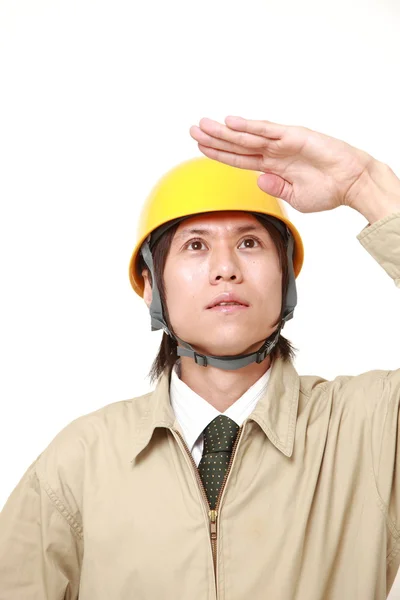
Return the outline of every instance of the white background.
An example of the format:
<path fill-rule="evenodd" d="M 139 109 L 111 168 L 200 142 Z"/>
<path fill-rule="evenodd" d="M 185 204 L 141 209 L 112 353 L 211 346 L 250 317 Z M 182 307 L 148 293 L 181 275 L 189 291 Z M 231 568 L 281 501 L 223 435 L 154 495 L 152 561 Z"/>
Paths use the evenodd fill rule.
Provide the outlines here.
<path fill-rule="evenodd" d="M 144 302 L 130 288 L 127 268 L 135 240 L 137 218 L 143 201 L 158 178 L 177 163 L 201 154 L 188 129 L 205 116 L 221 121 L 229 114 L 309 127 L 358 146 L 387 164 L 400 176 L 399 62 L 400 50 L 400 8 L 396 0 L 315 2 L 267 1 L 138 2 L 119 0 L 1 0 L 0 5 L 0 258 L 1 262 L 0 361 L 0 455 L 1 459 L 0 508 L 33 460 L 70 421 L 107 404 L 145 393 L 152 387 L 146 378 L 163 333 L 150 331 L 150 319 Z M 328 378 L 372 369 L 399 369 L 400 295 L 392 280 L 363 248 L 355 236 L 368 224 L 363 216 L 345 206 L 330 212 L 304 215 L 285 205 L 305 244 L 305 263 L 298 280 L 298 306 L 284 333 L 299 350 L 295 365 L 300 374 L 317 374 Z M 400 598 L 400 584 L 395 585 L 389 598 Z"/>

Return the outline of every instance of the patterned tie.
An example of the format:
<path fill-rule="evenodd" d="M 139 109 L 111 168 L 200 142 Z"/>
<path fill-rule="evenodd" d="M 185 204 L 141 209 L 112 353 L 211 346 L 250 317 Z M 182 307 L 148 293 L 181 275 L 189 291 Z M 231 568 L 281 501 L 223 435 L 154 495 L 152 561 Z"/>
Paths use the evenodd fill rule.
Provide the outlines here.
<path fill-rule="evenodd" d="M 217 498 L 229 464 L 233 446 L 239 430 L 239 426 L 231 419 L 224 415 L 219 415 L 203 430 L 204 438 L 204 447 L 202 457 L 198 466 L 198 470 L 207 494 L 211 509 L 215 509 Z"/>

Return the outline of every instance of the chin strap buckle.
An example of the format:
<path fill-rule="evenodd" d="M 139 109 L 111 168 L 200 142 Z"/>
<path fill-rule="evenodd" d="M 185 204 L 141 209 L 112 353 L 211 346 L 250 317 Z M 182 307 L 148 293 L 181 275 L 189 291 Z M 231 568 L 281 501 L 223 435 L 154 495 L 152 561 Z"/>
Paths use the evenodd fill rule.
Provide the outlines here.
<path fill-rule="evenodd" d="M 261 363 L 266 357 L 268 352 L 268 348 L 269 344 L 267 344 L 267 347 L 263 349 L 260 349 L 257 353 L 256 363 Z"/>
<path fill-rule="evenodd" d="M 194 358 L 195 362 L 201 366 L 202 366 L 206 367 L 208 363 L 207 362 L 207 357 L 196 352 L 194 352 Z"/>
<path fill-rule="evenodd" d="M 278 328 L 275 336 L 272 340 L 268 339 L 265 343 L 260 349 L 257 353 L 256 363 L 261 363 L 275 346 L 278 342 L 280 333 L 282 328 L 283 328 L 284 322 L 283 324 L 281 323 Z"/>

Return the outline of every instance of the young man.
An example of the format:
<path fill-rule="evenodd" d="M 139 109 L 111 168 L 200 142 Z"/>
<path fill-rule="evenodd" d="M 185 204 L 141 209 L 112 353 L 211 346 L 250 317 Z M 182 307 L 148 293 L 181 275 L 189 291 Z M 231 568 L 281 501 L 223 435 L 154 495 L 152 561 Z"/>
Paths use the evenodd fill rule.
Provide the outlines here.
<path fill-rule="evenodd" d="M 230 117 L 225 126 L 205 119 L 190 132 L 207 158 L 190 160 L 169 172 L 154 188 L 143 210 L 130 267 L 130 281 L 150 309 L 152 329 L 164 329 L 163 341 L 152 372 L 158 378 L 156 390 L 132 400 L 117 402 L 77 419 L 62 430 L 26 472 L 0 514 L 0 598 L 105 600 L 148 599 L 212 599 L 341 600 L 349 598 L 386 599 L 400 563 L 400 501 L 397 453 L 400 371 L 375 371 L 328 381 L 320 377 L 299 376 L 292 365 L 290 344 L 280 334 L 285 322 L 292 317 L 296 303 L 295 280 L 302 266 L 303 248 L 299 234 L 285 214 L 279 197 L 302 212 L 314 212 L 346 205 L 362 213 L 369 222 L 357 238 L 400 288 L 400 182 L 388 166 L 339 140 L 303 128 Z"/>

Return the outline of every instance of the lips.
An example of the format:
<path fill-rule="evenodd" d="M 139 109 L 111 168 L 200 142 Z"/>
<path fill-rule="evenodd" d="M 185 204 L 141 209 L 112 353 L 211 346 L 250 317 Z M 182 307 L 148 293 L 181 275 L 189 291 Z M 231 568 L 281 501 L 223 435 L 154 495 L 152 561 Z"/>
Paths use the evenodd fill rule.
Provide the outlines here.
<path fill-rule="evenodd" d="M 250 305 L 242 297 L 235 293 L 231 292 L 224 292 L 215 297 L 206 308 L 209 309 L 220 304 L 221 302 L 228 303 L 234 302 L 240 305 L 248 307 Z"/>

